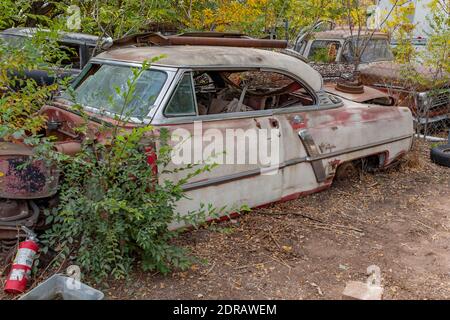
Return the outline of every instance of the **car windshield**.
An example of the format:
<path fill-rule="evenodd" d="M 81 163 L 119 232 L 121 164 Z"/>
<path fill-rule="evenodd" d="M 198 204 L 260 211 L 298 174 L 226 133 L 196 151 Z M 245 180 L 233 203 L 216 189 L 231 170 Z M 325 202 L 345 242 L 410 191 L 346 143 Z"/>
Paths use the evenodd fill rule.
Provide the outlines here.
<path fill-rule="evenodd" d="M 102 64 L 89 64 L 80 75 L 81 79 L 73 90 L 69 90 L 64 93 L 62 97 L 80 105 L 125 116 L 141 118 L 146 117 L 153 106 L 167 78 L 166 72 L 152 69 L 146 70 L 135 76 L 132 67 Z M 131 98 L 125 98 L 128 92 L 132 94 Z"/>
<path fill-rule="evenodd" d="M 385 39 L 370 39 L 361 56 L 361 63 L 367 63 L 379 61 L 393 61 L 394 57 L 389 45 L 388 41 Z M 354 62 L 354 48 L 357 47 L 362 51 L 366 43 L 365 40 L 359 40 L 355 39 L 352 41 L 352 45 L 347 44 L 344 48 L 342 53 L 344 58 L 347 62 Z"/>

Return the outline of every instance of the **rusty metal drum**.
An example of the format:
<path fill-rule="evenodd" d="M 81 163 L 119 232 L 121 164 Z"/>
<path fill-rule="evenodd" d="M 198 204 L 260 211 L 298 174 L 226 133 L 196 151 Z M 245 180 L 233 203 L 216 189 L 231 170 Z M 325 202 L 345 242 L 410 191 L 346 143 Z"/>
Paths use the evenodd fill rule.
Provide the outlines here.
<path fill-rule="evenodd" d="M 48 166 L 42 161 L 30 159 L 33 153 L 32 148 L 24 145 L 6 142 L 0 142 L 0 198 L 17 199 L 33 199 L 49 197 L 54 195 L 57 191 L 59 179 L 59 172 L 55 166 Z"/>

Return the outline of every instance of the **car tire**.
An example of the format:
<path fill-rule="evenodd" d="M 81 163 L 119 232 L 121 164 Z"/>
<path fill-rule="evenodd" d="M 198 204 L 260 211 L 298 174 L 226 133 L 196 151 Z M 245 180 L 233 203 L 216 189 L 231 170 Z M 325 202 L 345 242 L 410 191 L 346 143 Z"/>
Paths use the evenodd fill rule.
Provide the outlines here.
<path fill-rule="evenodd" d="M 450 144 L 444 144 L 446 145 L 441 145 L 431 149 L 430 154 L 431 159 L 433 162 L 443 166 L 450 167 Z"/>

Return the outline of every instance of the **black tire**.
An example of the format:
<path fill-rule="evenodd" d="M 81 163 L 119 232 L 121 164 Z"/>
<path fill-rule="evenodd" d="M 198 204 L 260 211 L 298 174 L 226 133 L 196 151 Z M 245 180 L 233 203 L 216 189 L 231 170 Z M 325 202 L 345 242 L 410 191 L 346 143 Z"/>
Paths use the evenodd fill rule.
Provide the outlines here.
<path fill-rule="evenodd" d="M 443 166 L 450 167 L 450 144 L 444 144 L 446 145 L 441 145 L 431 149 L 430 154 L 431 159 L 433 162 Z"/>

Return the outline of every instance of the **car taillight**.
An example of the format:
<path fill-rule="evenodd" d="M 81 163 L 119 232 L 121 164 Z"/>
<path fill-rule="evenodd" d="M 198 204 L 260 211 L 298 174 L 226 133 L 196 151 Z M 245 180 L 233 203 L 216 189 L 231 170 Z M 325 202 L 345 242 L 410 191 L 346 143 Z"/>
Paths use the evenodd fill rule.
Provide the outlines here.
<path fill-rule="evenodd" d="M 145 149 L 146 154 L 147 158 L 147 163 L 151 166 L 152 170 L 152 173 L 156 176 L 158 172 L 157 159 L 156 147 L 154 145 L 152 146 L 147 146 Z"/>

